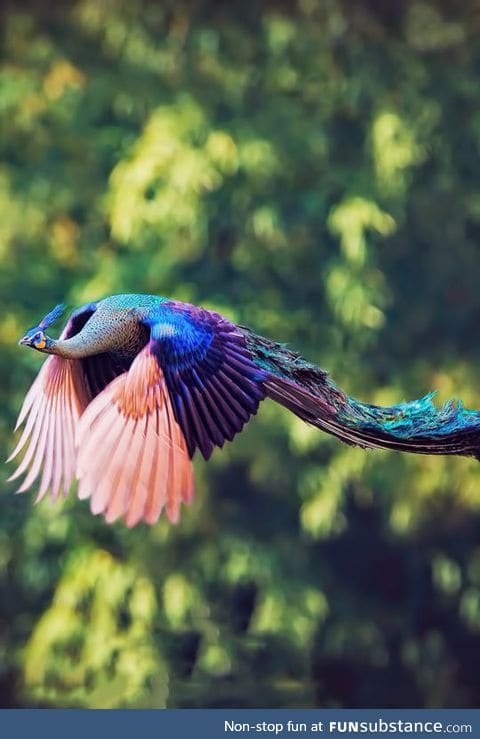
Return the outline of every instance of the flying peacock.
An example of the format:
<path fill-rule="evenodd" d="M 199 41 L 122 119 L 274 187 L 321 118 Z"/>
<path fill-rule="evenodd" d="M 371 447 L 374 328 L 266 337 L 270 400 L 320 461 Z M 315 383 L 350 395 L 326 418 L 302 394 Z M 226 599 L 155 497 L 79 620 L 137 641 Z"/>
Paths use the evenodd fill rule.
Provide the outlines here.
<path fill-rule="evenodd" d="M 29 329 L 19 343 L 49 355 L 25 398 L 15 429 L 25 423 L 23 433 L 8 462 L 26 447 L 23 459 L 10 479 L 27 474 L 18 492 L 24 492 L 40 477 L 37 501 L 50 492 L 53 499 L 67 494 L 74 479 L 78 479 L 78 497 L 89 498 L 93 514 L 103 514 L 108 523 L 122 517 L 130 528 L 142 521 L 153 525 L 164 508 L 170 521 L 178 521 L 181 503 L 191 501 L 194 493 L 192 458 L 197 449 L 207 460 L 215 447 L 233 439 L 256 412 L 261 401 L 268 397 L 284 406 L 305 421 L 353 445 L 429 454 L 480 455 L 480 412 L 464 409 L 460 402 L 450 401 L 437 410 L 430 395 L 386 408 L 355 401 L 335 385 L 326 372 L 280 344 L 264 338 L 210 310 L 166 298 L 140 294 L 122 294 L 84 305 L 72 313 L 57 341 L 44 332 L 65 311 L 62 305 L 55 307 L 36 327 Z"/>

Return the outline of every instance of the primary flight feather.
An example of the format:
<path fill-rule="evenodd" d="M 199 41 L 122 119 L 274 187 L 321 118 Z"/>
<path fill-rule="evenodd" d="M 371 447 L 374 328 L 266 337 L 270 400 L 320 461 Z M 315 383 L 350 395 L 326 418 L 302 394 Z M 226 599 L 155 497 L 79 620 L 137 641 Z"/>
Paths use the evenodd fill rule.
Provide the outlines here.
<path fill-rule="evenodd" d="M 130 528 L 141 521 L 154 524 L 164 509 L 171 522 L 179 519 L 181 502 L 191 502 L 194 491 L 192 458 L 197 448 L 207 460 L 214 449 L 240 432 L 266 396 L 273 399 L 306 421 L 350 444 L 368 448 L 384 448 L 426 454 L 480 455 L 480 412 L 464 409 L 460 402 L 451 401 L 436 409 L 431 396 L 385 408 L 359 402 L 338 389 L 325 372 L 288 349 L 230 321 L 215 312 L 181 302 L 149 295 L 114 295 L 74 310 L 57 341 L 44 332 L 63 313 L 63 306 L 56 306 L 37 326 L 29 330 L 19 342 L 49 355 L 25 398 L 16 428 L 24 424 L 23 433 L 9 460 L 25 449 L 22 461 L 10 479 L 26 474 L 18 492 L 23 492 L 39 480 L 38 501 L 50 491 L 51 496 L 66 495 L 76 478 L 79 498 L 90 498 L 91 512 L 104 515 L 108 523 L 122 517 Z"/>

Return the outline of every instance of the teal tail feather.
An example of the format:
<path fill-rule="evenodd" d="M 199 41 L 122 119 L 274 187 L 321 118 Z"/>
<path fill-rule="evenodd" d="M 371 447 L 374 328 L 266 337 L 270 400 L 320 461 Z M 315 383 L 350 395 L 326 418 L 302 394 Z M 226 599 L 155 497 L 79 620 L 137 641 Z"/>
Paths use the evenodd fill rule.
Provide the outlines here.
<path fill-rule="evenodd" d="M 460 401 L 451 400 L 438 408 L 433 404 L 434 392 L 415 400 L 386 407 L 382 407 L 361 402 L 349 396 L 336 386 L 325 371 L 307 362 L 297 354 L 280 345 L 254 334 L 247 329 L 243 329 L 250 349 L 258 365 L 271 373 L 265 385 L 269 397 L 287 408 L 304 420 L 350 444 L 366 448 L 389 449 L 421 454 L 473 456 L 480 459 L 480 411 L 465 409 Z"/>
<path fill-rule="evenodd" d="M 379 446 L 418 453 L 433 454 L 453 454 L 476 456 L 480 453 L 480 412 L 473 410 L 465 409 L 461 401 L 451 400 L 438 407 L 433 404 L 434 391 L 420 398 L 388 407 L 380 407 L 359 402 L 347 396 L 347 405 L 336 413 L 338 420 L 348 428 L 358 428 L 368 441 L 372 436 Z"/>

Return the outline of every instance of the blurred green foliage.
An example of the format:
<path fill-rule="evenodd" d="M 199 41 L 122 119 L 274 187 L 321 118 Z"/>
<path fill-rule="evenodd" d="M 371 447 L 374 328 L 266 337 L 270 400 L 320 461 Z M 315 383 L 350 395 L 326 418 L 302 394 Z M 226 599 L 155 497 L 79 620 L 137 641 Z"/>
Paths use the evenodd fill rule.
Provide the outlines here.
<path fill-rule="evenodd" d="M 55 303 L 65 299 L 74 305 L 115 292 L 151 292 L 203 304 L 293 347 L 328 369 L 349 394 L 386 405 L 438 387 L 441 400 L 458 394 L 469 407 L 479 407 L 477 325 L 479 311 L 480 155 L 480 15 L 475 0 L 455 4 L 442 0 L 301 0 L 297 2 L 97 0 L 43 4 L 31 1 L 2 5 L 4 43 L 0 71 L 0 295 L 1 450 L 11 449 L 14 418 L 42 358 L 15 346 L 17 338 Z M 63 505 L 31 507 L 31 495 L 13 497 L 5 465 L 0 472 L 0 703 L 5 706 L 155 707 L 160 706 L 478 706 L 478 652 L 480 645 L 480 465 L 472 460 L 419 457 L 349 449 L 267 402 L 242 435 L 208 463 L 196 462 L 197 497 L 176 528 L 163 521 L 153 528 L 108 527 L 72 495 Z"/>
<path fill-rule="evenodd" d="M 57 587 L 53 603 L 37 624 L 25 651 L 25 681 L 34 696 L 49 702 L 102 708 L 120 705 L 139 704 L 145 685 L 165 676 L 155 657 L 155 646 L 152 642 L 153 619 L 156 609 L 154 589 L 148 580 L 138 577 L 134 570 L 115 562 L 107 552 L 99 550 L 92 552 L 80 552 L 73 555 Z M 159 705 L 164 705 L 165 694 L 164 690 Z"/>

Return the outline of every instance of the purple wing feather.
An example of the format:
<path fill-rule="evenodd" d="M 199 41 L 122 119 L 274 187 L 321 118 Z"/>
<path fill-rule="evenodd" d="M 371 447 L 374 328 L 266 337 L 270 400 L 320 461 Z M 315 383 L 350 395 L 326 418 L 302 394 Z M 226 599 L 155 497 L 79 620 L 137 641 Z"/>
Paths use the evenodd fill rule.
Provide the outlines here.
<path fill-rule="evenodd" d="M 243 335 L 235 325 L 216 313 L 186 304 L 169 301 L 158 307 L 144 322 L 151 328 L 152 349 L 163 371 L 173 406 L 176 419 L 183 431 L 190 456 L 198 448 L 205 458 L 209 458 L 215 446 L 223 447 L 225 440 L 231 440 L 257 411 L 260 402 L 266 395 L 263 383 L 269 374 L 254 364 Z"/>

